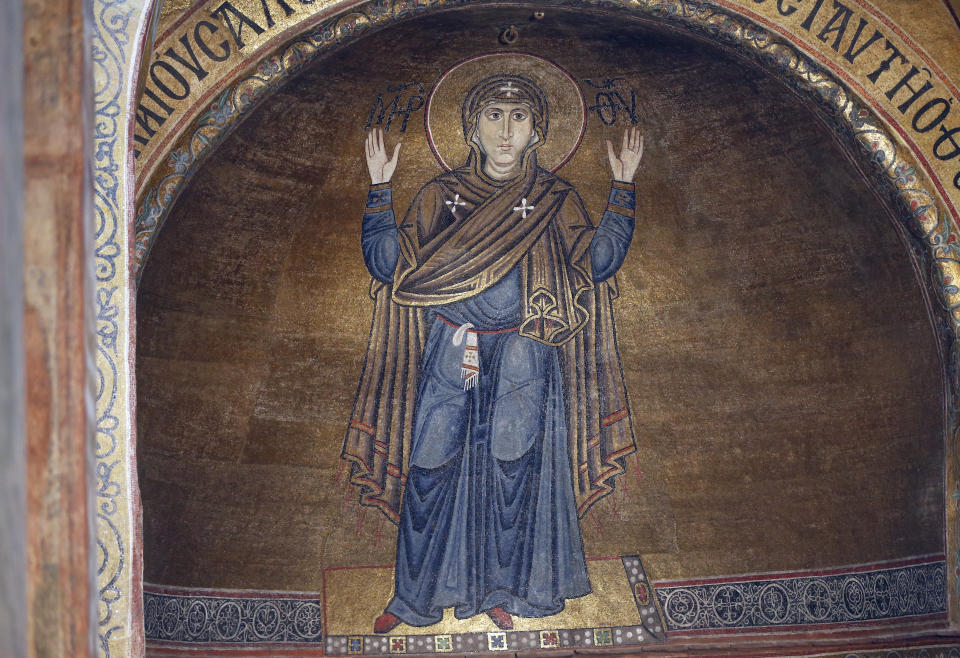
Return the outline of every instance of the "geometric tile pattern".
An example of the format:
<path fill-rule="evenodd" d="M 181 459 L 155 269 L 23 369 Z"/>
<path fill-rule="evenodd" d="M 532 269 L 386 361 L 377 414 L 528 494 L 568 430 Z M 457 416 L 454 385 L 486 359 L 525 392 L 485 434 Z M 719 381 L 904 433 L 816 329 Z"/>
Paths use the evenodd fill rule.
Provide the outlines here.
<path fill-rule="evenodd" d="M 399 635 L 327 636 L 323 649 L 328 656 L 361 655 L 381 655 L 407 653 L 416 654 L 462 654 L 481 653 L 494 655 L 500 652 L 510 654 L 540 649 L 584 649 L 633 646 L 661 641 L 641 626 L 602 627 L 600 628 L 528 631 L 506 631 L 429 635 Z"/>
<path fill-rule="evenodd" d="M 666 639 L 664 630 L 667 626 L 664 619 L 656 598 L 653 593 L 653 588 L 648 580 L 643 568 L 640 556 L 632 555 L 621 558 L 634 599 L 644 627 L 654 640 L 659 641 Z"/>
<path fill-rule="evenodd" d="M 235 598 L 216 596 L 186 596 L 144 592 L 144 619 L 146 639 L 165 642 L 250 644 L 315 643 L 322 643 L 322 602 L 318 599 L 268 598 Z"/>
<path fill-rule="evenodd" d="M 788 577 L 772 577 L 701 584 L 657 585 L 655 591 L 665 617 L 668 632 L 726 629 L 752 629 L 760 627 L 802 626 L 880 621 L 946 612 L 946 562 L 933 562 L 865 571 Z"/>

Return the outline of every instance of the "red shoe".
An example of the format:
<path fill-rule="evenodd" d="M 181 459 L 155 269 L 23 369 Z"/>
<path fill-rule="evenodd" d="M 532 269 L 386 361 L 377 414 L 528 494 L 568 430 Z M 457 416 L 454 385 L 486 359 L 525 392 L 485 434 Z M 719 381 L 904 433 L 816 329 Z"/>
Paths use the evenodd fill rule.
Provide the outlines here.
<path fill-rule="evenodd" d="M 513 621 L 511 615 L 500 607 L 496 607 L 487 611 L 488 615 L 500 630 L 513 630 Z"/>
<path fill-rule="evenodd" d="M 374 627 L 374 633 L 381 634 L 387 633 L 401 623 L 400 619 L 391 613 L 385 612 L 375 620 Z"/>

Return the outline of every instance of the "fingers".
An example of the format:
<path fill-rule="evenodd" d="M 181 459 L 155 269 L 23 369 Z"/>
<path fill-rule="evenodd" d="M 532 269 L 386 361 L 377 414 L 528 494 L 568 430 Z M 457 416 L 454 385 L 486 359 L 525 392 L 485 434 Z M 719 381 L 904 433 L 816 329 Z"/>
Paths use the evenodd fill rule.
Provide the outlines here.
<path fill-rule="evenodd" d="M 382 129 L 375 129 L 368 134 L 365 141 L 365 145 L 367 157 L 371 158 L 376 156 L 378 153 L 382 153 L 385 151 L 383 138 L 383 133 Z"/>
<path fill-rule="evenodd" d="M 395 147 L 390 162 L 391 164 L 395 164 L 398 158 L 399 151 L 401 147 L 401 143 L 398 142 Z"/>
<path fill-rule="evenodd" d="M 631 127 L 633 128 L 625 129 L 623 137 L 623 149 L 631 151 L 638 154 L 642 148 L 642 141 L 643 139 L 638 127 Z"/>
<path fill-rule="evenodd" d="M 610 140 L 605 140 L 607 148 L 608 155 L 611 165 L 611 166 L 615 166 L 619 159 L 616 157 L 612 143 Z"/>

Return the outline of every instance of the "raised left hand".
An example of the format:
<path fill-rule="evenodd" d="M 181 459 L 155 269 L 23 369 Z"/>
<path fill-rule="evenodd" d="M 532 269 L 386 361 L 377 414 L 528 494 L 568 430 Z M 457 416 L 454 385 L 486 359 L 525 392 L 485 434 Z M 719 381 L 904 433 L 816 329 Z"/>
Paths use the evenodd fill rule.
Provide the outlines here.
<path fill-rule="evenodd" d="M 624 130 L 622 145 L 619 157 L 614 153 L 614 149 L 610 140 L 606 140 L 608 155 L 614 179 L 623 182 L 632 182 L 638 168 L 643 152 L 643 136 L 639 133 L 639 129 L 635 127 Z"/>
<path fill-rule="evenodd" d="M 365 141 L 365 150 L 366 160 L 372 184 L 389 183 L 398 163 L 398 156 L 401 144 L 397 143 L 393 151 L 392 157 L 388 156 L 384 143 L 383 130 L 378 128 L 369 133 Z"/>

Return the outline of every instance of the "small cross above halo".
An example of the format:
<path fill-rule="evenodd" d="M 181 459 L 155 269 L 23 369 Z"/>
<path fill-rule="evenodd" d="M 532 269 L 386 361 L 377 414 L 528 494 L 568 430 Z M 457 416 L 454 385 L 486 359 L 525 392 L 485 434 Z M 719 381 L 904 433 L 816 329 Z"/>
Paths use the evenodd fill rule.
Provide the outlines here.
<path fill-rule="evenodd" d="M 521 212 L 523 218 L 525 219 L 527 216 L 527 212 L 534 209 L 536 207 L 533 205 L 527 205 L 527 201 L 526 198 L 523 198 L 520 205 L 513 208 L 514 211 Z"/>

